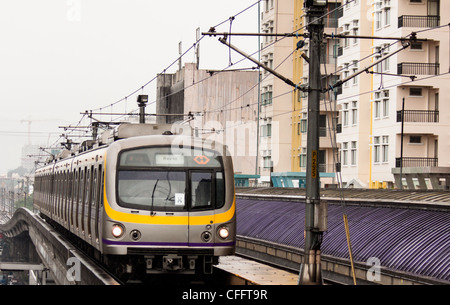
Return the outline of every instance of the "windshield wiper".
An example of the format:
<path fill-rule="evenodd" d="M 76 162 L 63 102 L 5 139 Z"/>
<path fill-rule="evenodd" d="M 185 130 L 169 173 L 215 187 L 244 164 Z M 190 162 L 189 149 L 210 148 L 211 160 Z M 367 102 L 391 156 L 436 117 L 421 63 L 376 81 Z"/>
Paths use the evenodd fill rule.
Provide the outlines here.
<path fill-rule="evenodd" d="M 153 212 L 154 200 L 154 195 L 157 185 L 159 181 L 159 179 L 157 179 L 152 192 L 152 196 L 151 200 L 152 198 L 151 205 L 151 211 L 150 216 L 154 216 L 157 214 Z"/>

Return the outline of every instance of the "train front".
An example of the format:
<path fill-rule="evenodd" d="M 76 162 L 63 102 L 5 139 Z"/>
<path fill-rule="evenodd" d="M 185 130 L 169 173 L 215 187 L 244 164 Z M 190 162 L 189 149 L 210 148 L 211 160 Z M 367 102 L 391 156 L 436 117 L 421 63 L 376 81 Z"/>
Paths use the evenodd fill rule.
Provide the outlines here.
<path fill-rule="evenodd" d="M 108 150 L 106 163 L 104 208 L 102 234 L 102 249 L 104 254 L 112 255 L 114 259 L 134 268 L 145 269 L 147 273 L 173 272 L 194 273 L 211 273 L 213 265 L 218 263 L 219 256 L 234 254 L 236 229 L 234 181 L 234 176 L 231 158 L 218 150 L 212 149 L 202 141 L 189 139 L 190 145 L 179 144 L 179 137 L 171 136 L 150 136 L 127 139 L 115 142 Z"/>

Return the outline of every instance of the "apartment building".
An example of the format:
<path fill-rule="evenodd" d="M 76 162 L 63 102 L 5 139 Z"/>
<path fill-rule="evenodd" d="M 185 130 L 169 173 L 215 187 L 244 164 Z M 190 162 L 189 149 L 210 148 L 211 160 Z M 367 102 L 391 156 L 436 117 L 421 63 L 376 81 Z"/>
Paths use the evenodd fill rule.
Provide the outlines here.
<path fill-rule="evenodd" d="M 157 75 L 157 97 L 156 108 L 158 124 L 170 124 L 178 122 L 190 127 L 193 135 L 226 144 L 233 159 L 235 174 L 254 175 L 257 167 L 257 129 L 258 91 L 258 71 L 217 71 L 198 68 L 196 63 L 187 63 L 175 73 L 168 73 Z"/>
<path fill-rule="evenodd" d="M 418 186 L 422 188 L 438 187 L 440 177 L 445 177 L 450 158 L 448 153 L 450 138 L 450 112 L 448 100 L 450 96 L 449 75 L 444 73 L 449 72 L 449 28 L 450 16 L 442 14 L 450 9 L 450 1 L 428 0 L 386 0 L 366 1 L 361 0 L 344 3 L 343 15 L 339 20 L 340 34 L 409 38 L 414 31 L 419 39 L 426 38 L 426 41 L 411 41 L 411 46 L 391 57 L 387 58 L 389 54 L 401 48 L 405 42 L 395 40 L 379 39 L 340 39 L 341 55 L 337 61 L 342 79 L 368 66 L 378 60 L 387 57 L 384 61 L 343 85 L 342 92 L 338 97 L 339 114 L 342 131 L 337 137 L 340 148 L 343 181 L 349 186 L 379 188 L 393 187 L 396 179 L 398 188 L 405 184 L 411 188 Z"/>
<path fill-rule="evenodd" d="M 286 84 L 281 80 L 266 71 L 261 71 L 261 96 L 259 114 L 259 122 L 260 128 L 258 148 L 259 146 L 259 173 L 263 182 L 268 182 L 272 172 L 283 172 L 290 171 L 291 121 L 292 87 Z M 294 1 L 270 0 L 261 1 L 261 33 L 289 33 L 293 31 Z M 268 66 L 287 78 L 292 79 L 293 72 L 292 67 L 292 38 L 263 37 L 261 43 L 261 61 Z"/>
<path fill-rule="evenodd" d="M 320 128 L 319 151 L 318 161 L 319 165 L 319 172 L 323 175 L 321 181 L 323 186 L 336 183 L 334 172 L 334 163 L 336 160 L 336 145 L 331 142 L 334 135 L 337 117 L 336 100 L 333 91 L 328 94 L 322 94 L 320 104 L 320 120 L 319 124 Z M 306 172 L 307 163 L 306 158 L 307 145 L 308 93 L 298 90 L 293 94 L 292 105 L 292 126 L 291 168 L 292 172 Z M 309 73 L 309 65 L 303 55 L 310 56 L 308 40 L 299 36 L 294 42 L 293 69 L 293 82 L 302 86 L 307 87 L 309 81 L 308 77 Z M 321 71 L 324 89 L 329 84 L 335 83 L 339 78 L 335 76 L 329 77 L 326 76 L 335 73 L 339 47 L 339 39 L 325 39 L 320 52 L 321 60 Z M 341 5 L 340 1 L 333 2 L 329 1 L 327 12 L 331 12 L 324 19 L 325 33 L 336 33 L 339 19 L 342 15 L 342 10 L 338 9 Z M 305 16 L 303 8 L 303 0 L 295 0 L 294 15 L 294 30 L 300 29 L 297 33 L 302 34 L 308 31 L 303 27 L 306 25 Z M 299 43 L 303 43 L 303 47 L 299 48 Z"/>

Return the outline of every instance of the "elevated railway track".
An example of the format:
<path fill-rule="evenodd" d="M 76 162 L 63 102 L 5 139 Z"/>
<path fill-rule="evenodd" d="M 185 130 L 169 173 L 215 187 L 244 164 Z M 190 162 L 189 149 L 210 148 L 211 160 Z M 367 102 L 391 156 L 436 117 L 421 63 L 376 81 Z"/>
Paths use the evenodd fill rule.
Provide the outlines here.
<path fill-rule="evenodd" d="M 344 194 L 346 200 L 343 208 L 339 190 L 325 190 L 321 193 L 323 199 L 329 202 L 329 229 L 324 236 L 322 259 L 322 266 L 325 283 L 352 284 L 348 255 L 341 215 L 343 211 L 349 214 L 351 239 L 354 249 L 357 284 L 450 284 L 450 238 L 450 193 L 431 191 L 404 191 L 400 192 L 388 191 L 346 190 Z M 238 220 L 236 253 L 240 256 L 260 261 L 264 264 L 288 270 L 294 274 L 300 270 L 303 257 L 302 244 L 304 220 L 302 214 L 302 203 L 305 196 L 300 189 L 238 188 L 236 191 Z M 25 209 L 18 209 L 12 218 L 1 226 L 0 230 L 8 237 L 13 237 L 27 231 L 36 247 L 37 252 L 57 284 L 77 284 L 118 285 L 122 283 L 88 256 L 72 245 L 68 239 L 35 214 Z M 367 260 L 372 257 L 378 258 L 380 263 L 376 270 Z M 368 278 L 374 270 L 378 272 L 376 280 Z M 74 261 L 77 265 L 79 274 L 74 273 Z M 68 274 L 75 275 L 71 279 Z"/>

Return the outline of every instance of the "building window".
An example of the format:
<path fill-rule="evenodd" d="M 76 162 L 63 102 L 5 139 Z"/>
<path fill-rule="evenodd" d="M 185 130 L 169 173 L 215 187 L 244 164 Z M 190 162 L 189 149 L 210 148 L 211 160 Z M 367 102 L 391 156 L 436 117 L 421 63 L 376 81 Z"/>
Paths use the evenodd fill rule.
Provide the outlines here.
<path fill-rule="evenodd" d="M 352 80 L 353 81 L 353 85 L 359 84 L 358 83 L 358 76 L 354 76 Z M 353 68 L 352 71 L 353 74 L 355 74 L 359 71 L 358 70 L 357 68 Z"/>
<path fill-rule="evenodd" d="M 375 17 L 375 23 L 376 29 L 380 29 L 380 28 L 385 26 L 389 26 L 391 21 L 391 14 L 390 1 L 388 0 L 384 0 L 383 2 L 381 1 L 376 2 L 375 13 L 374 11 Z"/>
<path fill-rule="evenodd" d="M 301 119 L 300 124 L 300 132 L 302 133 L 306 133 L 307 131 L 307 119 L 303 118 L 305 119 Z"/>
<path fill-rule="evenodd" d="M 271 135 L 271 123 L 267 123 L 269 124 L 263 125 L 261 127 L 261 136 L 264 137 L 270 137 Z"/>
<path fill-rule="evenodd" d="M 348 107 L 349 109 L 349 103 L 344 103 L 343 106 L 343 126 L 348 126 L 349 116 L 349 112 Z"/>
<path fill-rule="evenodd" d="M 384 118 L 389 117 L 389 90 L 385 90 L 381 91 L 375 92 L 374 97 L 374 118 L 379 119 L 382 115 Z"/>
<path fill-rule="evenodd" d="M 299 154 L 300 163 L 301 164 L 299 164 L 301 168 L 306 168 L 307 164 L 307 156 L 306 152 L 307 150 L 306 148 L 302 148 L 302 151 L 300 155 Z"/>
<path fill-rule="evenodd" d="M 382 139 L 382 162 L 388 162 L 389 143 L 389 136 L 383 136 Z"/>
<path fill-rule="evenodd" d="M 386 26 L 390 25 L 390 9 L 389 7 L 385 7 L 384 10 L 384 25 Z"/>
<path fill-rule="evenodd" d="M 358 103 L 357 101 L 353 101 L 352 104 L 352 125 L 357 125 L 358 121 L 358 111 L 357 107 Z"/>
<path fill-rule="evenodd" d="M 413 50 L 423 50 L 423 46 L 422 42 L 411 42 L 410 49 Z"/>
<path fill-rule="evenodd" d="M 263 92 L 261 95 L 261 105 L 263 106 L 272 104 L 272 94 L 273 96 L 272 89 L 274 87 L 270 86 L 265 86 L 267 87 L 263 87 Z"/>
<path fill-rule="evenodd" d="M 389 45 L 385 45 L 383 46 L 379 46 L 374 48 L 375 60 L 377 61 L 389 54 Z M 380 73 L 385 72 L 390 70 L 390 58 L 386 58 L 375 66 L 375 71 Z"/>
<path fill-rule="evenodd" d="M 268 60 L 268 66 L 269 68 L 273 69 L 273 53 L 269 53 Z"/>
<path fill-rule="evenodd" d="M 344 79 L 347 79 L 349 76 L 349 71 L 344 71 Z M 348 81 L 344 83 L 344 87 L 348 87 L 349 86 L 349 82 Z"/>
<path fill-rule="evenodd" d="M 421 136 L 410 136 L 410 140 L 409 143 L 414 144 L 419 144 L 423 143 L 421 141 Z"/>
<path fill-rule="evenodd" d="M 357 159 L 357 143 L 356 141 L 352 141 L 351 144 L 351 165 L 356 165 Z"/>
<path fill-rule="evenodd" d="M 358 28 L 354 28 L 352 31 L 353 36 L 358 36 Z M 359 38 L 355 37 L 353 39 L 353 43 L 355 46 L 358 42 L 358 39 Z"/>
<path fill-rule="evenodd" d="M 423 97 L 422 96 L 422 88 L 410 88 L 409 92 L 409 96 Z"/>
<path fill-rule="evenodd" d="M 268 157 L 264 157 L 263 160 L 264 164 L 264 168 L 270 168 L 272 167 L 272 163 L 271 158 L 269 155 Z"/>
<path fill-rule="evenodd" d="M 377 2 L 376 4 L 375 11 L 375 25 L 376 29 L 380 29 L 382 24 L 382 17 L 381 6 L 381 2 Z"/>
<path fill-rule="evenodd" d="M 375 100 L 374 103 L 374 118 L 378 119 L 380 118 L 381 106 L 380 100 Z"/>
<path fill-rule="evenodd" d="M 269 67 L 269 68 L 273 68 L 273 53 L 270 53 L 262 56 L 262 60 L 263 64 Z M 265 69 L 264 72 L 264 74 L 266 74 L 268 73 Z"/>
<path fill-rule="evenodd" d="M 389 99 L 383 99 L 383 117 L 388 117 L 389 115 Z"/>
<path fill-rule="evenodd" d="M 381 137 L 377 136 L 375 137 L 374 138 L 374 163 L 379 163 L 380 161 L 380 138 Z"/>
<path fill-rule="evenodd" d="M 348 165 L 348 142 L 344 142 L 342 146 L 342 163 L 344 166 Z"/>

